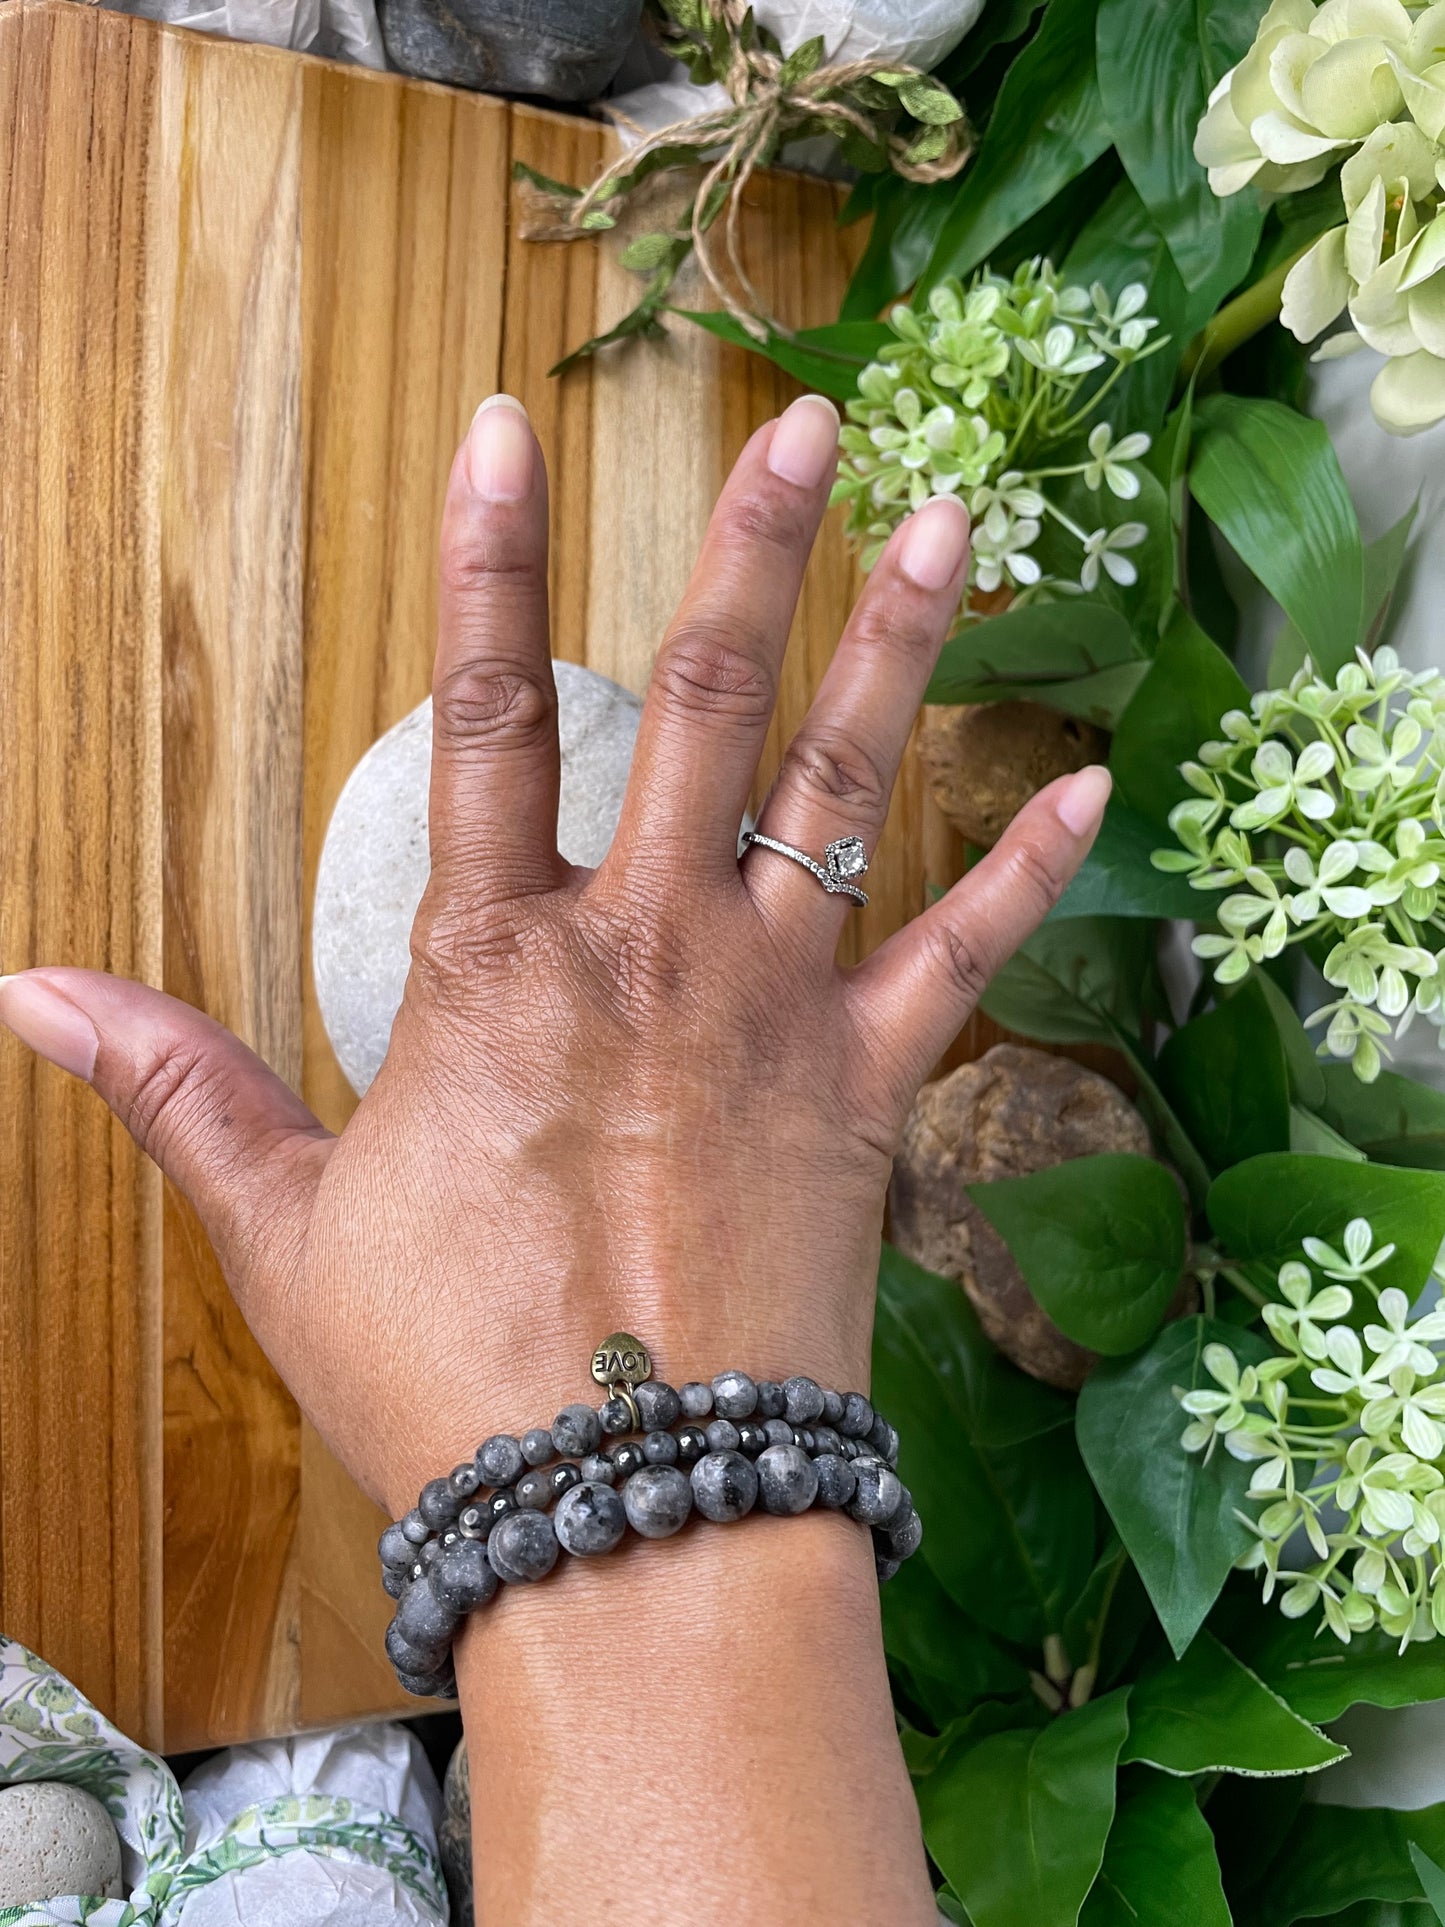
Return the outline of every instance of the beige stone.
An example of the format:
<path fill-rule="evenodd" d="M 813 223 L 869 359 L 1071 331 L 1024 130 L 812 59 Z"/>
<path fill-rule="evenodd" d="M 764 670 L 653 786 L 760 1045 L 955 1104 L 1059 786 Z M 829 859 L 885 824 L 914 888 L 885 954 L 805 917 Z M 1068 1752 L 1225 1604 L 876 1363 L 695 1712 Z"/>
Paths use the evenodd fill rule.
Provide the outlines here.
<path fill-rule="evenodd" d="M 941 810 L 965 838 L 982 848 L 991 848 L 1023 805 L 1054 778 L 1107 758 L 1108 737 L 1094 725 L 1027 700 L 982 704 L 933 705 L 925 708 L 916 745 L 931 791 Z"/>
<path fill-rule="evenodd" d="M 74 1896 L 121 1896 L 121 1842 L 103 1804 L 84 1789 L 63 1782 L 31 1781 L 0 1788 L 0 1907 Z"/>

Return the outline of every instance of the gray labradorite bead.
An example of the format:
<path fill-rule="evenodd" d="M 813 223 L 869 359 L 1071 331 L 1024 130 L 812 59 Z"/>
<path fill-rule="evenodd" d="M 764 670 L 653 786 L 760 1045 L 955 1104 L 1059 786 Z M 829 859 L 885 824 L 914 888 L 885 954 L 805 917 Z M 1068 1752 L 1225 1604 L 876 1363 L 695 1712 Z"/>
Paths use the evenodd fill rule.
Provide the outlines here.
<path fill-rule="evenodd" d="M 755 1464 L 737 1451 L 710 1452 L 695 1464 L 691 1473 L 693 1498 L 698 1512 L 710 1521 L 728 1523 L 744 1517 L 756 1505 L 759 1489 L 759 1476 Z"/>
<path fill-rule="evenodd" d="M 787 1379 L 783 1387 L 785 1402 L 784 1416 L 794 1425 L 807 1424 L 821 1417 L 823 1410 L 823 1393 L 821 1387 L 811 1378 L 800 1375 Z"/>
<path fill-rule="evenodd" d="M 448 1649 L 457 1625 L 457 1615 L 442 1604 L 431 1590 L 428 1579 L 413 1581 L 400 1598 L 393 1624 L 399 1638 L 422 1653 L 444 1652 Z M 410 1668 L 415 1671 L 426 1671 L 425 1666 Z"/>
<path fill-rule="evenodd" d="M 440 1602 L 451 1611 L 464 1616 L 487 1602 L 497 1590 L 498 1578 L 488 1559 L 485 1544 L 478 1540 L 460 1539 L 445 1548 L 429 1573 L 428 1584 Z"/>
<path fill-rule="evenodd" d="M 710 1385 L 693 1381 L 682 1386 L 679 1392 L 679 1400 L 682 1414 L 690 1420 L 704 1419 L 711 1414 L 713 1407 L 713 1393 Z"/>
<path fill-rule="evenodd" d="M 888 1535 L 890 1555 L 900 1561 L 912 1556 L 922 1543 L 923 1529 L 920 1515 L 910 1506 L 908 1513 L 900 1522 L 894 1524 Z"/>
<path fill-rule="evenodd" d="M 402 1532 L 408 1541 L 415 1547 L 424 1543 L 430 1535 L 430 1529 L 418 1509 L 414 1508 L 404 1516 L 400 1523 Z"/>
<path fill-rule="evenodd" d="M 519 1445 L 527 1467 L 537 1468 L 548 1464 L 556 1454 L 552 1432 L 545 1428 L 532 1428 L 522 1435 Z"/>
<path fill-rule="evenodd" d="M 824 1403 L 822 1418 L 829 1427 L 836 1427 L 843 1414 L 843 1397 L 835 1391 L 825 1388 L 823 1393 Z"/>
<path fill-rule="evenodd" d="M 592 1453 L 581 1461 L 580 1472 L 582 1481 L 588 1483 L 599 1483 L 611 1486 L 616 1480 L 616 1469 L 611 1459 L 602 1453 Z"/>
<path fill-rule="evenodd" d="M 832 1428 L 826 1425 L 810 1427 L 814 1441 L 813 1451 L 815 1456 L 826 1453 L 839 1453 L 842 1448 L 842 1440 Z"/>
<path fill-rule="evenodd" d="M 749 1375 L 740 1371 L 728 1371 L 715 1377 L 712 1382 L 714 1409 L 719 1418 L 735 1421 L 752 1416 L 757 1404 L 757 1386 Z"/>
<path fill-rule="evenodd" d="M 648 1433 L 641 1443 L 645 1459 L 651 1464 L 675 1465 L 679 1458 L 679 1443 L 670 1431 L 656 1430 Z"/>
<path fill-rule="evenodd" d="M 415 1560 L 415 1546 L 407 1537 L 400 1523 L 393 1523 L 384 1530 L 378 1542 L 378 1552 L 383 1564 L 389 1568 L 407 1569 Z"/>
<path fill-rule="evenodd" d="M 402 1569 L 393 1567 L 384 1567 L 382 1577 L 383 1590 L 393 1599 L 399 1599 L 408 1582 L 408 1572 Z"/>
<path fill-rule="evenodd" d="M 682 1411 L 679 1395 L 673 1387 L 660 1381 L 649 1381 L 636 1386 L 634 1395 L 643 1427 L 648 1432 L 665 1431 L 678 1421 Z"/>
<path fill-rule="evenodd" d="M 818 1475 L 813 1461 L 794 1444 L 769 1446 L 755 1462 L 759 1479 L 761 1504 L 768 1513 L 787 1515 L 803 1513 L 812 1505 L 818 1491 Z"/>
<path fill-rule="evenodd" d="M 554 1419 L 551 1434 L 556 1451 L 563 1456 L 581 1458 L 598 1449 L 602 1434 L 602 1425 L 597 1412 L 589 1405 L 580 1402 L 567 1405 Z"/>
<path fill-rule="evenodd" d="M 857 1461 L 854 1468 L 857 1481 L 857 1489 L 848 1509 L 854 1518 L 867 1525 L 879 1527 L 888 1524 L 897 1513 L 903 1498 L 904 1488 L 896 1473 L 875 1459 Z"/>
<path fill-rule="evenodd" d="M 456 1496 L 460 1506 L 476 1494 L 482 1482 L 480 1473 L 474 1460 L 457 1465 L 453 1468 L 448 1481 L 452 1491 Z"/>
<path fill-rule="evenodd" d="M 768 1444 L 773 1446 L 794 1444 L 794 1429 L 784 1418 L 770 1418 L 765 1422 L 764 1429 Z"/>
<path fill-rule="evenodd" d="M 406 1693 L 419 1697 L 456 1699 L 457 1691 L 454 1671 L 449 1668 L 443 1672 L 427 1675 L 417 1675 L 398 1669 L 397 1674 L 398 1682 Z"/>
<path fill-rule="evenodd" d="M 757 1396 L 756 1415 L 762 1420 L 782 1417 L 785 1409 L 785 1399 L 782 1386 L 774 1381 L 758 1381 L 757 1386 Z"/>
<path fill-rule="evenodd" d="M 592 1556 L 610 1551 L 620 1540 L 626 1530 L 627 1516 L 623 1500 L 609 1484 L 585 1480 L 567 1492 L 557 1504 L 553 1518 L 557 1540 L 567 1552 L 576 1556 Z"/>
<path fill-rule="evenodd" d="M 627 1402 L 620 1397 L 614 1396 L 606 1400 L 597 1414 L 602 1432 L 612 1436 L 619 1436 L 632 1430 L 632 1418 Z"/>
<path fill-rule="evenodd" d="M 499 1578 L 510 1584 L 535 1582 L 546 1576 L 556 1563 L 559 1548 L 551 1518 L 545 1513 L 533 1510 L 519 1510 L 509 1514 L 495 1525 L 487 1542 L 488 1558 Z"/>
<path fill-rule="evenodd" d="M 524 1469 L 524 1461 L 519 1443 L 513 1435 L 498 1434 L 489 1438 L 478 1449 L 476 1461 L 484 1483 L 492 1487 L 510 1486 L 520 1477 Z"/>
<path fill-rule="evenodd" d="M 881 1552 L 875 1552 L 875 1568 L 879 1584 L 886 1584 L 895 1576 L 900 1568 L 901 1561 Z"/>
<path fill-rule="evenodd" d="M 818 1478 L 818 1503 L 827 1508 L 837 1510 L 848 1506 L 855 1495 L 857 1480 L 854 1468 L 839 1455 L 828 1453 L 815 1458 L 814 1463 Z"/>
<path fill-rule="evenodd" d="M 552 1495 L 550 1483 L 547 1472 L 544 1468 L 532 1468 L 525 1472 L 517 1482 L 515 1489 L 517 1505 L 520 1509 L 543 1510 L 549 1505 Z"/>
<path fill-rule="evenodd" d="M 416 1675 L 429 1675 L 446 1663 L 450 1648 L 447 1642 L 425 1646 L 416 1644 L 405 1638 L 393 1618 L 384 1637 L 384 1644 L 388 1659 L 398 1670 Z"/>
<path fill-rule="evenodd" d="M 888 1460 L 890 1444 L 896 1455 L 896 1435 L 888 1422 L 882 1415 L 875 1412 L 873 1422 L 867 1435 L 867 1443 L 883 1458 Z"/>
<path fill-rule="evenodd" d="M 628 1521 L 641 1536 L 651 1539 L 665 1538 L 677 1532 L 686 1521 L 692 1507 L 692 1489 L 687 1475 L 673 1467 L 645 1466 L 629 1479 L 621 1494 Z"/>
<path fill-rule="evenodd" d="M 837 1429 L 846 1438 L 866 1438 L 874 1420 L 874 1414 L 870 1402 L 859 1393 L 851 1392 L 845 1396 L 842 1416 L 837 1422 Z"/>
<path fill-rule="evenodd" d="M 740 1447 L 741 1437 L 738 1427 L 728 1418 L 718 1418 L 709 1423 L 705 1429 L 705 1437 L 709 1452 L 734 1451 Z"/>

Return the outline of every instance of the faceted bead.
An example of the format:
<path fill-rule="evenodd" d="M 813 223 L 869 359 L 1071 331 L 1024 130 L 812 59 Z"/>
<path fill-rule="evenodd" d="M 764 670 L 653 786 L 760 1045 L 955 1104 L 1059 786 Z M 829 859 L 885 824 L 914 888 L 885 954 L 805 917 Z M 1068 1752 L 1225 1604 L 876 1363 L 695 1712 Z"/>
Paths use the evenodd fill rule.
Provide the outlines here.
<path fill-rule="evenodd" d="M 857 1482 L 854 1470 L 841 1456 L 829 1453 L 817 1457 L 814 1462 L 818 1477 L 818 1503 L 826 1508 L 836 1510 L 846 1507 L 854 1497 Z"/>
<path fill-rule="evenodd" d="M 844 1402 L 842 1396 L 836 1391 L 825 1389 L 823 1394 L 824 1406 L 822 1416 L 827 1425 L 836 1428 L 842 1416 Z"/>
<path fill-rule="evenodd" d="M 634 1396 L 643 1428 L 650 1432 L 667 1430 L 676 1423 L 681 1415 L 681 1406 L 678 1392 L 668 1384 L 656 1380 L 644 1382 L 635 1388 Z"/>
<path fill-rule="evenodd" d="M 794 1444 L 769 1446 L 755 1463 L 760 1482 L 760 1499 L 765 1510 L 773 1514 L 789 1515 L 804 1512 L 812 1505 L 818 1490 L 818 1475 L 812 1460 Z"/>
<path fill-rule="evenodd" d="M 632 1415 L 627 1402 L 619 1396 L 613 1396 L 606 1400 L 601 1407 L 598 1415 L 602 1432 L 615 1436 L 629 1432 L 632 1428 Z"/>
<path fill-rule="evenodd" d="M 594 1453 L 583 1459 L 580 1469 L 582 1482 L 612 1485 L 616 1478 L 616 1469 L 611 1458 L 601 1453 Z"/>
<path fill-rule="evenodd" d="M 898 1511 L 904 1489 L 895 1472 L 878 1461 L 869 1459 L 856 1462 L 857 1490 L 848 1510 L 854 1518 L 867 1525 L 880 1527 L 886 1525 Z"/>
<path fill-rule="evenodd" d="M 406 1514 L 401 1522 L 401 1529 L 405 1537 L 412 1545 L 417 1546 L 425 1542 L 430 1535 L 430 1529 L 418 1509 L 414 1508 Z"/>
<path fill-rule="evenodd" d="M 690 1475 L 694 1503 L 699 1513 L 709 1520 L 722 1523 L 735 1521 L 745 1516 L 756 1503 L 759 1490 L 759 1475 L 754 1463 L 736 1451 L 708 1452 L 693 1467 Z"/>
<path fill-rule="evenodd" d="M 548 1474 L 544 1468 L 531 1468 L 525 1472 L 517 1482 L 515 1489 L 517 1505 L 520 1509 L 543 1510 L 549 1505 L 552 1496 Z"/>
<path fill-rule="evenodd" d="M 545 1577 L 556 1563 L 559 1548 L 551 1518 L 545 1513 L 533 1510 L 520 1510 L 510 1514 L 495 1525 L 487 1543 L 488 1558 L 499 1578 L 510 1584 L 535 1582 Z"/>
<path fill-rule="evenodd" d="M 889 1533 L 889 1549 L 891 1556 L 901 1561 L 910 1557 L 917 1551 L 922 1542 L 923 1528 L 920 1516 L 912 1507 L 901 1523 L 896 1523 Z"/>
<path fill-rule="evenodd" d="M 712 1382 L 714 1410 L 719 1418 L 734 1421 L 751 1416 L 757 1406 L 757 1388 L 751 1377 L 742 1371 L 729 1371 L 716 1376 Z"/>
<path fill-rule="evenodd" d="M 645 1466 L 626 1483 L 622 1497 L 628 1521 L 641 1536 L 654 1539 L 669 1537 L 683 1526 L 692 1508 L 692 1490 L 688 1476 L 677 1468 L 662 1466 Z"/>
<path fill-rule="evenodd" d="M 781 1384 L 771 1381 L 757 1381 L 757 1396 L 756 1415 L 763 1420 L 782 1417 L 785 1409 L 785 1398 Z"/>
<path fill-rule="evenodd" d="M 694 1381 L 683 1385 L 679 1392 L 679 1401 L 682 1414 L 690 1420 L 706 1419 L 713 1411 L 713 1393 L 710 1385 Z"/>
<path fill-rule="evenodd" d="M 679 1453 L 679 1462 L 684 1465 L 690 1465 L 700 1458 L 707 1449 L 706 1431 L 702 1427 L 694 1424 L 681 1427 L 676 1434 Z"/>
<path fill-rule="evenodd" d="M 632 1441 L 627 1441 L 614 1448 L 610 1455 L 617 1483 L 629 1479 L 646 1464 L 640 1445 Z"/>
<path fill-rule="evenodd" d="M 460 1539 L 444 1550 L 429 1574 L 429 1584 L 434 1594 L 445 1607 L 460 1615 L 466 1615 L 487 1602 L 497 1590 L 497 1576 L 488 1559 L 485 1545 L 477 1540 Z"/>
<path fill-rule="evenodd" d="M 811 1428 L 804 1426 L 794 1426 L 793 1441 L 798 1448 L 811 1456 L 815 1449 L 815 1439 Z"/>
<path fill-rule="evenodd" d="M 523 1458 L 527 1466 L 535 1468 L 548 1464 L 557 1453 L 551 1431 L 546 1428 L 531 1428 L 521 1436 L 520 1445 Z"/>
<path fill-rule="evenodd" d="M 617 1544 L 625 1532 L 627 1517 L 623 1500 L 608 1484 L 585 1481 L 573 1487 L 558 1502 L 553 1521 L 557 1539 L 565 1550 L 576 1556 L 590 1556 L 607 1552 Z"/>
<path fill-rule="evenodd" d="M 472 1497 L 478 1490 L 482 1482 L 480 1473 L 474 1460 L 465 1462 L 454 1467 L 449 1477 L 449 1483 L 452 1491 L 460 1501 L 464 1502 Z"/>
<path fill-rule="evenodd" d="M 520 1477 L 524 1468 L 524 1461 L 519 1443 L 513 1435 L 499 1434 L 489 1438 L 479 1447 L 476 1457 L 483 1482 L 492 1487 L 510 1486 Z"/>
<path fill-rule="evenodd" d="M 765 1449 L 769 1442 L 765 1425 L 753 1419 L 741 1421 L 738 1427 L 739 1439 L 739 1450 L 750 1457 L 756 1457 Z"/>
<path fill-rule="evenodd" d="M 648 1433 L 641 1443 L 644 1456 L 649 1464 L 675 1465 L 679 1458 L 678 1440 L 668 1430 L 655 1430 Z"/>
<path fill-rule="evenodd" d="M 738 1428 L 730 1419 L 718 1418 L 709 1423 L 705 1429 L 706 1442 L 709 1452 L 718 1452 L 738 1449 L 740 1442 L 740 1434 Z"/>
<path fill-rule="evenodd" d="M 395 1522 L 384 1530 L 378 1543 L 378 1553 L 383 1564 L 389 1568 L 406 1569 L 415 1561 L 415 1546 L 406 1536 L 401 1524 Z"/>
<path fill-rule="evenodd" d="M 581 1402 L 567 1405 L 552 1422 L 551 1433 L 556 1451 L 565 1456 L 579 1458 L 597 1450 L 600 1443 L 603 1426 L 598 1414 L 590 1405 Z"/>
<path fill-rule="evenodd" d="M 865 1438 L 873 1424 L 874 1414 L 870 1402 L 859 1393 L 851 1392 L 845 1395 L 843 1413 L 836 1427 L 845 1438 Z"/>
<path fill-rule="evenodd" d="M 823 1395 L 821 1387 L 811 1378 L 802 1375 L 791 1377 L 784 1382 L 785 1416 L 794 1425 L 805 1424 L 823 1416 Z"/>
<path fill-rule="evenodd" d="M 763 1428 L 769 1445 L 792 1445 L 794 1441 L 794 1429 L 784 1418 L 771 1418 L 766 1421 Z"/>

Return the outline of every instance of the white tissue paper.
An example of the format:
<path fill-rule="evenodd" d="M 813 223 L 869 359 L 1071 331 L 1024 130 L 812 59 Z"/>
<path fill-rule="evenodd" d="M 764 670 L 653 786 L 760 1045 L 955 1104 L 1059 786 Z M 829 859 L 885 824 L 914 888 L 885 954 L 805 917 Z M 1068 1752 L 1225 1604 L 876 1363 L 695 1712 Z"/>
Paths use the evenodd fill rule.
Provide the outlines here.
<path fill-rule="evenodd" d="M 115 10 L 236 40 L 257 42 L 316 54 L 384 71 L 386 62 L 374 0 L 104 0 Z"/>

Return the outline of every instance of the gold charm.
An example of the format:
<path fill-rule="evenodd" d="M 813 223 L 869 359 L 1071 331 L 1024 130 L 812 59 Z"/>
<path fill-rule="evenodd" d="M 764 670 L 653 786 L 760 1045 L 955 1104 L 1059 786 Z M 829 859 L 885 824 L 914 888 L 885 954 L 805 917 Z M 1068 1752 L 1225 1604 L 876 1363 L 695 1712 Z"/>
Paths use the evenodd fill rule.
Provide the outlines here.
<path fill-rule="evenodd" d="M 595 1350 L 591 1365 L 592 1377 L 604 1386 L 632 1386 L 651 1378 L 652 1364 L 648 1351 L 636 1338 L 625 1332 L 615 1332 L 602 1341 Z"/>

